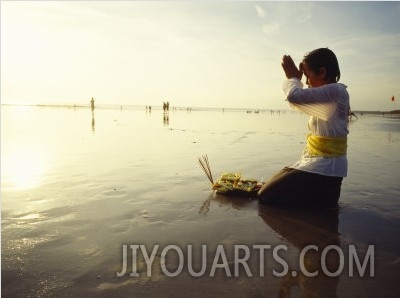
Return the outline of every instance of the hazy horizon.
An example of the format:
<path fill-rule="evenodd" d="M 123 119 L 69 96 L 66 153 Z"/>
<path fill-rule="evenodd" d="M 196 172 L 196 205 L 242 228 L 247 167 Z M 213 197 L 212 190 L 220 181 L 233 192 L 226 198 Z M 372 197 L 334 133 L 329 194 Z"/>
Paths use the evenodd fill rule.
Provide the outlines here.
<path fill-rule="evenodd" d="M 169 101 L 171 106 L 217 108 L 290 109 L 283 97 L 282 86 L 284 75 L 280 65 L 282 56 L 289 53 L 298 64 L 306 52 L 321 47 L 330 47 L 338 57 L 342 74 L 340 82 L 348 85 L 353 110 L 387 111 L 399 108 L 400 54 L 400 2 L 252 2 L 220 1 L 212 2 L 190 1 L 186 2 L 158 1 L 1 1 L 1 102 L 10 104 L 85 105 L 94 97 L 97 105 L 142 105 L 161 106 L 163 101 Z M 390 100 L 395 95 L 395 104 Z"/>

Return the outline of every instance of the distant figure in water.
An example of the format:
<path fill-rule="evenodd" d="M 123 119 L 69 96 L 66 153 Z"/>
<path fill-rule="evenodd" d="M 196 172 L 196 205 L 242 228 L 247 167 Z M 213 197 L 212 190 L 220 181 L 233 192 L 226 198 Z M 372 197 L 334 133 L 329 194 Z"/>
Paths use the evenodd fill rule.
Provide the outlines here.
<path fill-rule="evenodd" d="M 258 195 L 261 203 L 279 205 L 287 207 L 331 207 L 336 206 L 340 196 L 342 180 L 347 176 L 348 165 L 347 156 L 347 141 L 350 105 L 347 86 L 338 82 L 341 75 L 336 55 L 329 48 L 319 48 L 305 55 L 298 69 L 290 56 L 283 56 L 282 66 L 287 79 L 283 85 L 284 96 L 292 107 L 309 115 L 308 125 L 310 132 L 307 137 L 306 146 L 299 161 L 283 169 L 268 180 L 259 191 Z M 304 89 L 301 80 L 304 73 L 309 88 Z"/>
<path fill-rule="evenodd" d="M 167 101 L 168 102 L 163 102 L 163 111 L 165 112 L 169 112 L 169 102 Z"/>
<path fill-rule="evenodd" d="M 95 107 L 94 101 L 95 101 L 93 97 L 92 98 L 90 102 L 91 103 L 91 107 L 92 113 L 94 111 Z"/>

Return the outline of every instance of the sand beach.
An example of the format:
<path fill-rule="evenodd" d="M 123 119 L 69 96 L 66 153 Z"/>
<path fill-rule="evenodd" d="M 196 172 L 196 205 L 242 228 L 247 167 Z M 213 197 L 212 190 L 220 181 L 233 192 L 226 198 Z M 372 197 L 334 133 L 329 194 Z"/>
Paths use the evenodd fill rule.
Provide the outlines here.
<path fill-rule="evenodd" d="M 1 285 L 2 297 L 400 297 L 400 245 L 400 119 L 367 114 L 353 120 L 349 126 L 349 176 L 344 179 L 339 207 L 324 211 L 297 211 L 266 207 L 253 198 L 223 196 L 215 193 L 198 163 L 198 157 L 206 153 L 215 179 L 223 172 L 239 172 L 246 177 L 264 181 L 275 172 L 297 160 L 304 146 L 307 133 L 307 115 L 292 111 L 263 111 L 249 113 L 239 110 L 171 110 L 167 113 L 155 108 L 150 112 L 142 108 L 96 108 L 92 113 L 89 108 L 1 106 Z M 303 263 L 299 262 L 303 250 Z"/>

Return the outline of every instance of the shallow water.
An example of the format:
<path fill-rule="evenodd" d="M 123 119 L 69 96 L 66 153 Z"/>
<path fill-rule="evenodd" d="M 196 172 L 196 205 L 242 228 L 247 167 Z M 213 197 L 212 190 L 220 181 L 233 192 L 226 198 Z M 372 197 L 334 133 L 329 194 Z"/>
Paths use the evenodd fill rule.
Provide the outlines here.
<path fill-rule="evenodd" d="M 92 116 L 90 109 L 21 107 L 2 107 L 1 116 L 2 275 L 2 294 L 11 297 L 189 297 L 242 297 L 287 296 L 346 297 L 351 293 L 352 297 L 400 296 L 397 278 L 400 273 L 400 154 L 400 120 L 374 116 L 363 116 L 350 124 L 349 147 L 349 175 L 343 182 L 339 209 L 321 214 L 265 208 L 252 199 L 226 197 L 214 194 L 206 177 L 198 164 L 197 157 L 208 154 L 214 177 L 225 171 L 241 171 L 245 177 L 264 180 L 284 166 L 291 164 L 301 155 L 307 130 L 307 119 L 305 115 L 289 111 L 252 113 L 224 111 L 193 111 L 171 110 L 167 116 L 160 110 L 147 111 L 136 109 L 97 109 Z M 366 254 L 367 245 L 375 245 L 375 277 L 349 277 L 348 267 L 337 277 L 308 277 L 299 272 L 298 253 L 308 244 L 317 245 L 321 249 L 308 260 L 310 268 L 321 268 L 316 260 L 327 245 L 339 245 L 348 257 L 348 245 L 354 245 L 360 255 Z M 228 277 L 224 268 L 217 269 L 214 277 L 209 277 L 217 245 L 224 245 L 231 273 L 235 268 L 233 248 L 235 244 L 251 247 L 256 244 L 287 245 L 288 251 L 280 251 L 289 264 L 289 273 L 284 277 L 273 276 L 272 268 L 282 272 L 282 266 L 273 259 L 272 252 L 266 255 L 266 275 L 261 277 L 258 256 L 253 249 L 249 264 L 253 277 L 247 277 L 242 266 L 239 277 Z M 161 248 L 170 245 L 179 246 L 187 257 L 187 245 L 193 245 L 197 259 L 201 257 L 200 248 L 207 244 L 206 273 L 201 277 L 193 277 L 188 272 L 186 264 L 181 274 L 172 278 L 160 270 L 162 263 Z M 116 276 L 122 269 L 122 245 L 145 245 L 150 254 L 153 245 L 160 245 L 154 260 L 152 275 L 148 277 L 142 255 L 138 257 L 140 277 Z M 173 271 L 177 269 L 178 257 L 171 253 L 165 265 Z"/>

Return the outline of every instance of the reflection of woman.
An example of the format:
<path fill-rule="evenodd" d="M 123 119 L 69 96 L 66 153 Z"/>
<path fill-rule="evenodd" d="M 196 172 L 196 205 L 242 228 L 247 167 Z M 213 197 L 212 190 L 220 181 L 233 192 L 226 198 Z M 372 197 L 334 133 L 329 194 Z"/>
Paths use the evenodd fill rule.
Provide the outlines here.
<path fill-rule="evenodd" d="M 283 89 L 286 97 L 291 106 L 309 115 L 309 124 L 310 133 L 307 138 L 307 145 L 300 160 L 289 167 L 286 167 L 267 181 L 259 192 L 260 201 L 264 203 L 293 206 L 294 205 L 306 206 L 326 205 L 330 206 L 336 205 L 340 195 L 342 180 L 347 174 L 347 160 L 346 153 L 347 145 L 349 102 L 349 96 L 345 85 L 338 83 L 340 76 L 339 64 L 335 55 L 332 51 L 326 48 L 320 48 L 309 53 L 305 56 L 298 69 L 290 56 L 284 56 L 282 64 L 287 80 L 284 84 Z M 310 87 L 304 90 L 301 81 L 303 73 L 306 77 L 306 84 Z"/>
<path fill-rule="evenodd" d="M 290 292 L 293 287 L 299 287 L 301 292 L 301 297 L 336 297 L 336 292 L 339 276 L 327 276 L 322 269 L 321 263 L 322 253 L 327 246 L 332 245 L 339 247 L 340 243 L 338 231 L 338 208 L 321 211 L 302 211 L 286 210 L 268 207 L 260 205 L 259 214 L 266 224 L 281 236 L 286 239 L 300 251 L 309 245 L 316 245 L 318 249 L 310 249 L 305 253 L 304 264 L 304 268 L 308 272 L 302 271 L 292 274 L 293 270 L 289 270 L 287 275 L 283 278 L 280 284 L 280 288 L 279 297 L 290 297 Z M 335 273 L 339 267 L 339 254 L 334 250 L 330 250 L 324 258 L 325 262 L 325 268 L 331 273 Z M 318 272 L 315 276 L 311 277 L 308 273 L 314 274 Z"/>

